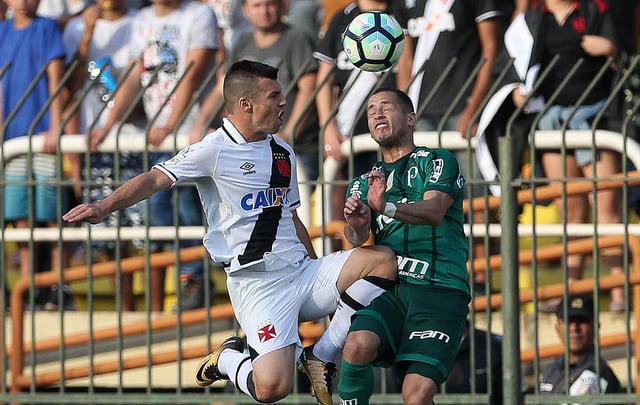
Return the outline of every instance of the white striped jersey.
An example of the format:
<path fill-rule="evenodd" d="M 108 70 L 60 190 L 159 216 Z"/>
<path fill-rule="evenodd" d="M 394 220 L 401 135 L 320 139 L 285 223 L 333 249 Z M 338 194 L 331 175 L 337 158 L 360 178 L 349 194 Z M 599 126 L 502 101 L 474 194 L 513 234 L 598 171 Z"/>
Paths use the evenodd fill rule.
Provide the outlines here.
<path fill-rule="evenodd" d="M 229 120 L 224 119 L 221 127 L 208 135 L 201 141 L 182 150 L 169 160 L 153 167 L 162 171 L 176 183 L 195 180 L 208 223 L 208 229 L 203 241 L 206 248 L 214 261 L 226 264 L 230 273 L 262 261 L 266 252 L 275 257 L 292 262 L 301 260 L 308 252 L 297 236 L 291 212 L 300 205 L 295 156 L 291 147 L 276 136 L 269 134 L 263 141 L 247 142 Z"/>

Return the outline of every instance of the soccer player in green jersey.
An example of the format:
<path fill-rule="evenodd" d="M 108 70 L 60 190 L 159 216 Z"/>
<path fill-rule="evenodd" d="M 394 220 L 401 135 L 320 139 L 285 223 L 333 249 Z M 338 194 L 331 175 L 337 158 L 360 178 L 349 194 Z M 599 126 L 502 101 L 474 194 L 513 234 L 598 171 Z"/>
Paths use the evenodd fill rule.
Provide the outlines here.
<path fill-rule="evenodd" d="M 399 283 L 395 288 L 384 293 L 354 315 L 345 346 L 338 389 L 342 405 L 368 405 L 374 386 L 373 365 L 394 366 L 403 379 L 402 392 L 404 404 L 432 404 L 439 385 L 445 381 L 463 336 L 470 298 L 467 275 L 468 241 L 463 229 L 463 200 L 462 191 L 464 184 L 455 156 L 447 150 L 415 146 L 413 133 L 416 117 L 410 97 L 398 89 L 380 88 L 370 96 L 367 107 L 368 125 L 373 138 L 379 144 L 383 159 L 374 165 L 372 171 L 353 180 L 348 189 L 344 213 L 346 221 L 345 235 L 354 246 L 364 243 L 372 231 L 376 244 L 389 246 L 397 254 Z"/>

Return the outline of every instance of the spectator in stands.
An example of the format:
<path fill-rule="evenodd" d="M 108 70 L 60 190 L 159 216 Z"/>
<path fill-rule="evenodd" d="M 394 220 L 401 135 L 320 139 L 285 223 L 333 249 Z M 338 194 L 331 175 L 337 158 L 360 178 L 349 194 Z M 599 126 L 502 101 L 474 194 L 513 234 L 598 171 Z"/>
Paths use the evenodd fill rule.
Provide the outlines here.
<path fill-rule="evenodd" d="M 467 321 L 465 332 L 458 352 L 449 373 L 445 386 L 446 393 L 472 393 L 472 380 L 475 384 L 474 393 L 491 393 L 490 405 L 502 405 L 502 336 L 478 329 L 473 328 L 473 343 L 470 333 L 470 326 Z M 475 358 L 471 360 L 472 352 L 471 347 L 472 343 L 474 347 Z"/>
<path fill-rule="evenodd" d="M 27 228 L 32 224 L 45 224 L 50 227 L 57 227 L 58 211 L 67 205 L 67 194 L 59 194 L 56 186 L 57 168 L 60 162 L 57 156 L 59 138 L 63 132 L 61 127 L 63 104 L 62 96 L 53 97 L 44 115 L 39 117 L 40 111 L 45 107 L 60 85 L 64 67 L 65 52 L 60 30 L 55 21 L 35 15 L 39 0 L 8 0 L 7 5 L 12 9 L 13 18 L 0 22 L 0 67 L 7 69 L 2 78 L 2 114 L 4 142 L 21 137 L 31 136 L 44 138 L 42 153 L 24 154 L 10 160 L 4 167 L 4 220 L 18 228 Z M 26 277 L 32 273 L 29 244 L 21 241 L 18 246 L 21 276 Z M 55 242 L 50 249 L 52 269 L 64 268 L 66 263 L 63 245 Z M 56 294 L 47 296 L 46 309 L 57 309 L 60 290 L 55 285 Z M 65 302 L 70 310 L 73 306 L 72 299 Z M 29 179 L 35 180 L 35 186 L 30 190 Z M 38 78 L 33 89 L 29 89 L 35 78 Z M 46 69 L 43 76 L 37 77 L 42 69 Z M 43 260 L 42 253 L 34 256 Z M 58 207 L 57 201 L 62 201 L 62 207 Z M 20 100 L 26 95 L 24 103 Z"/>
<path fill-rule="evenodd" d="M 316 98 L 316 103 L 321 129 L 323 129 L 324 155 L 327 159 L 332 158 L 342 163 L 342 169 L 337 174 L 336 180 L 347 180 L 370 170 L 374 163 L 378 161 L 378 155 L 376 151 L 360 154 L 354 157 L 353 174 L 349 173 L 348 157 L 342 154 L 340 145 L 354 135 L 368 133 L 367 118 L 362 107 L 368 96 L 375 86 L 380 84 L 382 76 L 386 86 L 394 86 L 396 76 L 391 72 L 382 73 L 365 72 L 355 68 L 348 60 L 342 45 L 342 35 L 350 22 L 360 13 L 370 11 L 391 12 L 389 0 L 358 0 L 336 13 L 330 23 L 314 54 L 319 61 L 317 80 L 317 86 L 321 86 Z M 332 219 L 343 219 L 343 210 L 346 192 L 346 186 L 335 185 L 331 194 L 332 206 Z M 335 115 L 334 110 L 340 98 L 342 98 Z"/>
<path fill-rule="evenodd" d="M 187 111 L 193 96 L 200 86 L 207 71 L 212 65 L 218 42 L 218 34 L 215 13 L 203 3 L 179 0 L 154 0 L 153 5 L 139 11 L 133 22 L 130 47 L 131 56 L 130 63 L 136 65 L 115 94 L 115 104 L 104 125 L 93 129 L 91 133 L 91 149 L 95 150 L 112 128 L 116 126 L 129 106 L 129 102 L 118 102 L 118 100 L 132 100 L 144 86 L 143 106 L 151 126 L 147 135 L 149 146 L 153 148 L 159 146 L 171 134 L 190 133 L 190 144 L 201 139 L 189 131 L 200 111 L 197 104 Z M 196 188 L 189 186 L 158 192 L 150 198 L 151 225 L 162 226 L 174 226 L 174 211 L 177 211 L 178 226 L 203 226 L 202 215 Z M 206 279 L 204 261 L 181 263 L 179 267 L 182 291 L 179 304 L 181 311 L 204 307 Z M 171 157 L 172 152 L 153 152 L 150 156 L 150 164 L 155 164 Z M 196 240 L 181 240 L 178 247 L 196 246 L 200 243 Z M 177 192 L 177 206 L 173 205 L 173 192 Z M 156 243 L 152 250 L 161 250 L 161 243 Z M 157 287 L 162 289 L 163 282 Z"/>
<path fill-rule="evenodd" d="M 556 310 L 557 318 L 556 331 L 561 341 L 566 346 L 567 354 L 558 357 L 544 370 L 540 379 L 540 393 L 545 394 L 594 395 L 602 393 L 620 393 L 620 384 L 616 376 L 605 360 L 596 353 L 594 342 L 594 328 L 595 316 L 593 300 L 591 295 L 571 295 L 567 297 L 566 306 L 562 300 Z M 567 375 L 565 360 L 569 362 Z"/>
<path fill-rule="evenodd" d="M 443 1 L 416 0 L 397 7 L 396 14 L 402 26 L 408 30 L 405 36 L 405 49 L 398 63 L 398 88 L 407 89 L 419 116 L 416 131 L 447 130 L 457 130 L 465 139 L 475 135 L 472 119 L 478 110 L 490 87 L 495 60 L 501 44 L 504 17 L 513 13 L 513 1 L 489 0 L 480 2 L 469 0 Z M 473 182 L 482 178 L 472 151 L 463 150 L 456 153 L 462 173 L 470 184 L 467 197 L 478 197 L 486 194 L 485 188 Z M 482 60 L 484 61 L 471 86 L 454 106 L 454 100 L 476 67 Z M 478 295 L 485 291 L 485 278 L 483 272 L 473 272 L 474 282 L 473 294 Z M 454 58 L 456 62 L 446 77 L 445 82 L 423 107 L 423 103 Z M 473 242 L 472 258 L 484 257 L 487 252 L 483 240 L 477 237 Z M 485 220 L 484 211 L 474 211 L 473 224 L 483 224 Z M 452 115 L 444 116 L 452 105 Z"/>
<path fill-rule="evenodd" d="M 591 129 L 591 120 L 603 106 L 611 90 L 613 69 L 609 69 L 587 94 L 581 105 L 575 108 L 576 103 L 607 61 L 607 57 L 616 57 L 618 50 L 615 27 L 607 3 L 603 1 L 585 2 L 574 0 L 546 0 L 535 3 L 517 24 L 526 24 L 525 30 L 537 33 L 533 45 L 536 51 L 526 55 L 529 59 L 529 66 L 539 65 L 543 71 L 557 54 L 559 59 L 541 85 L 540 95 L 547 101 L 558 91 L 552 105 L 547 107 L 539 121 L 538 128 L 544 130 L 577 129 Z M 549 179 L 585 177 L 589 178 L 594 174 L 599 178 L 605 178 L 621 171 L 620 157 L 617 152 L 589 148 L 566 151 L 541 151 L 541 161 L 545 174 Z M 622 219 L 620 190 L 607 190 L 597 192 L 597 216 L 593 220 L 602 223 L 621 223 Z M 587 194 L 558 198 L 555 203 L 568 224 L 589 222 L 589 200 Z M 569 280 L 581 279 L 583 275 L 584 259 L 583 255 L 570 255 L 566 258 L 567 276 Z M 622 248 L 613 248 L 604 251 L 612 274 L 623 273 Z M 623 310 L 625 305 L 624 291 L 621 287 L 611 290 L 611 310 Z M 524 86 L 513 89 L 513 101 L 516 106 L 522 105 L 528 93 Z M 569 76 L 571 70 L 580 59 L 581 64 L 567 83 L 563 83 Z M 549 302 L 543 309 L 553 309 L 558 300 Z M 571 208 L 565 211 L 564 206 Z"/>
<path fill-rule="evenodd" d="M 303 179 L 314 182 L 319 175 L 318 138 L 319 133 L 317 113 L 312 98 L 316 83 L 317 63 L 313 57 L 313 41 L 307 34 L 282 22 L 286 9 L 286 0 L 244 0 L 242 7 L 245 16 L 252 26 L 253 31 L 240 37 L 233 47 L 228 63 L 232 63 L 244 59 L 259 61 L 279 68 L 278 80 L 283 87 L 287 101 L 285 125 L 277 135 L 293 146 L 304 174 Z M 218 85 L 207 97 L 196 126 L 201 128 L 217 110 L 222 98 L 222 85 Z"/>
<path fill-rule="evenodd" d="M 105 124 L 113 104 L 112 94 L 118 81 L 124 74 L 129 61 L 129 44 L 131 36 L 131 26 L 136 11 L 128 11 L 125 0 L 97 0 L 96 4 L 85 9 L 81 16 L 71 19 L 66 26 L 63 37 L 67 53 L 67 64 L 77 60 L 77 67 L 73 74 L 71 89 L 73 94 L 80 94 L 82 90 L 90 89 L 80 101 L 78 123 L 78 127 L 73 133 L 87 134 L 96 125 L 101 126 Z M 82 188 L 82 200 L 93 202 L 103 199 L 114 191 L 119 182 L 128 180 L 143 171 L 143 157 L 141 153 L 132 153 L 125 150 L 118 154 L 97 152 L 91 153 L 89 167 L 83 167 L 78 175 L 88 186 Z M 139 226 L 144 224 L 144 204 L 138 204 L 111 215 L 99 226 Z M 93 241 L 90 248 L 93 261 L 105 258 L 111 260 L 117 259 L 116 241 Z M 135 308 L 131 274 L 121 274 L 121 292 L 122 306 L 126 311 Z M 158 311 L 162 310 L 163 290 L 159 288 L 151 288 L 151 310 Z M 143 248 L 141 241 L 133 241 L 133 247 L 126 243 L 121 244 L 123 256 L 129 255 L 128 249 L 132 247 Z M 138 125 L 124 131 L 142 132 L 144 125 Z M 84 166 L 85 159 L 81 158 L 79 164 Z M 104 253 L 107 257 L 99 257 L 98 252 Z M 151 278 L 155 280 L 154 271 Z M 156 287 L 157 281 L 151 283 Z"/>

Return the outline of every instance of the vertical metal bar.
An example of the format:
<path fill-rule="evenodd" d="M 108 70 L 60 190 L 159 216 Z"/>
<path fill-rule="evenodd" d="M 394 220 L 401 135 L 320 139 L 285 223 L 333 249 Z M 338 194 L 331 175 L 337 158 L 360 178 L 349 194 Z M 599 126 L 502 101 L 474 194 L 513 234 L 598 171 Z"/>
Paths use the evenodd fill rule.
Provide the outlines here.
<path fill-rule="evenodd" d="M 513 163 L 512 159 L 513 141 L 509 131 L 506 137 L 501 137 L 498 141 L 500 165 L 502 172 L 501 181 L 501 203 L 500 201 L 502 234 L 500 241 L 502 260 L 501 274 L 502 278 L 503 312 L 504 333 L 502 351 L 504 365 L 503 370 L 503 404 L 517 404 L 520 400 L 520 390 L 522 386 L 520 356 L 520 337 L 519 333 L 520 319 L 519 292 L 518 234 L 517 229 L 517 206 L 516 191 L 512 184 L 511 176 Z"/>

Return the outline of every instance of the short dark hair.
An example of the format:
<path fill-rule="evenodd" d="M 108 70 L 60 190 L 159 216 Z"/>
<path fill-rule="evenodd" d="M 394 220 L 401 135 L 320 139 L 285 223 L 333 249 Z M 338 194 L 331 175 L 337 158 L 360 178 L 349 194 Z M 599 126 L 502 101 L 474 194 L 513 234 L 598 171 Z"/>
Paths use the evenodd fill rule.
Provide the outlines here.
<path fill-rule="evenodd" d="M 278 73 L 278 69 L 269 65 L 259 62 L 247 60 L 241 60 L 232 64 L 226 73 L 223 85 L 223 94 L 226 106 L 229 111 L 233 112 L 235 105 L 235 101 L 242 97 L 247 97 L 252 98 L 256 96 L 259 90 L 258 79 L 263 78 L 277 80 Z"/>
<path fill-rule="evenodd" d="M 391 92 L 395 94 L 406 113 L 415 112 L 415 110 L 411 98 L 403 91 L 396 88 L 381 86 L 372 92 L 369 97 L 382 92 Z"/>

